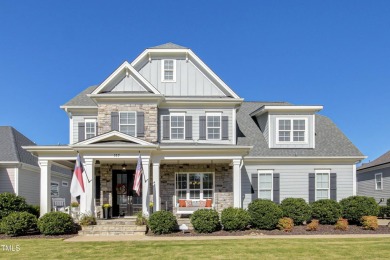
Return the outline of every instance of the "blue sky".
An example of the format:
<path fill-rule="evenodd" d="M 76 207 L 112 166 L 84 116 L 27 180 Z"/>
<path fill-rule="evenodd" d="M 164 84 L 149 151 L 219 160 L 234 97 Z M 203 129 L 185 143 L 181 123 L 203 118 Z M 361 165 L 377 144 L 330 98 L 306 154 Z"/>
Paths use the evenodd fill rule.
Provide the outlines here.
<path fill-rule="evenodd" d="M 38 144 L 68 144 L 68 117 L 59 107 L 87 87 L 101 82 L 125 60 L 131 61 L 146 48 L 168 42 L 173 42 L 190 48 L 234 90 L 247 101 L 286 101 L 296 104 L 306 105 L 319 104 L 325 107 L 321 113 L 331 118 L 362 152 L 372 160 L 390 149 L 389 129 L 390 46 L 390 1 L 202 1 L 11 1 L 2 0 L 0 6 L 0 125 L 12 125 Z"/>

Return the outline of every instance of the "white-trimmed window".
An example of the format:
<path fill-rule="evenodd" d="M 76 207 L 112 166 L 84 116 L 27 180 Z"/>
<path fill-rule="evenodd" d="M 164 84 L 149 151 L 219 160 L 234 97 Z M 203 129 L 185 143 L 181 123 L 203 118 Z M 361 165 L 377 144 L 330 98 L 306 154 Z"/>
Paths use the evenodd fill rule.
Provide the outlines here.
<path fill-rule="evenodd" d="M 176 80 L 176 60 L 166 59 L 168 60 L 162 60 L 162 67 L 161 65 L 162 71 L 162 81 L 165 82 L 175 82 Z"/>
<path fill-rule="evenodd" d="M 135 137 L 136 135 L 136 112 L 132 111 L 133 112 L 119 112 L 119 131 L 121 132 Z"/>
<path fill-rule="evenodd" d="M 322 171 L 316 171 L 315 175 L 316 195 L 316 200 L 325 199 L 329 199 L 330 197 L 330 171 L 326 171 L 320 170 Z"/>
<path fill-rule="evenodd" d="M 177 200 L 180 199 L 213 199 L 214 189 L 214 173 L 210 172 L 205 173 L 176 173 L 176 183 L 175 181 L 176 196 Z"/>
<path fill-rule="evenodd" d="M 220 140 L 221 138 L 221 113 L 206 113 L 206 131 L 207 139 L 210 140 Z"/>
<path fill-rule="evenodd" d="M 96 128 L 96 119 L 85 119 L 85 139 L 88 139 L 93 137 L 96 136 L 97 129 Z"/>
<path fill-rule="evenodd" d="M 59 197 L 59 182 L 53 181 L 51 181 L 51 197 Z"/>
<path fill-rule="evenodd" d="M 307 119 L 303 118 L 296 118 L 292 119 L 284 118 L 279 118 L 281 119 L 277 119 L 277 143 L 305 143 L 307 142 L 307 138 L 308 132 L 307 128 L 308 122 L 307 124 Z"/>
<path fill-rule="evenodd" d="M 173 140 L 184 140 L 185 138 L 185 114 L 183 113 L 171 113 L 170 116 L 170 132 L 171 134 L 170 139 Z"/>
<path fill-rule="evenodd" d="M 266 199 L 273 200 L 273 171 L 267 171 L 259 170 L 258 173 L 258 198 L 262 199 Z"/>
<path fill-rule="evenodd" d="M 379 173 L 375 174 L 375 189 L 378 190 L 382 190 L 383 188 L 383 181 L 382 177 L 383 179 L 382 173 Z"/>

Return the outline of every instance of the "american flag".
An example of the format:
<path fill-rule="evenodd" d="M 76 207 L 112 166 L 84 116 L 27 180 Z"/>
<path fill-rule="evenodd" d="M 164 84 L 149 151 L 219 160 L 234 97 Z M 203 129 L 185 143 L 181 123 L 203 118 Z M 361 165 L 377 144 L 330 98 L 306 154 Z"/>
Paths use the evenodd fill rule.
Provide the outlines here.
<path fill-rule="evenodd" d="M 133 190 L 137 193 L 138 196 L 140 196 L 141 192 L 141 177 L 143 173 L 143 168 L 141 159 L 141 155 L 139 155 L 138 161 L 137 163 L 136 172 L 134 180 Z"/>
<path fill-rule="evenodd" d="M 77 157 L 74 172 L 72 178 L 70 192 L 73 197 L 81 196 L 80 195 L 85 192 L 83 178 L 82 174 L 84 171 L 83 165 L 79 154 L 77 154 Z"/>

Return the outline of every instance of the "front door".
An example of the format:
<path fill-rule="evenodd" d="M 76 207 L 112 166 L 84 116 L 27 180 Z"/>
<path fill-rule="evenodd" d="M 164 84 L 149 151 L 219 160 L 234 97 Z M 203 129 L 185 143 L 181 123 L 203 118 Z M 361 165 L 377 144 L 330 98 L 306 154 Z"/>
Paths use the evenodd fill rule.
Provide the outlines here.
<path fill-rule="evenodd" d="M 126 216 L 132 216 L 138 212 L 138 203 L 142 197 L 138 197 L 136 193 L 132 190 L 135 171 L 133 170 L 122 171 L 120 170 L 115 170 L 112 172 L 113 176 L 112 182 L 113 186 L 112 188 L 113 192 L 113 216 L 125 217 Z"/>

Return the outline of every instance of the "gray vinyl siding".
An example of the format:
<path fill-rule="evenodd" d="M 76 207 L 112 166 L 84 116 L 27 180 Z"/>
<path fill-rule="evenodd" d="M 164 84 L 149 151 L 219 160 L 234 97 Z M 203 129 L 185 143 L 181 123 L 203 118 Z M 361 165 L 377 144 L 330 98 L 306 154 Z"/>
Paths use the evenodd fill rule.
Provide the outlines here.
<path fill-rule="evenodd" d="M 381 169 L 362 172 L 357 172 L 357 194 L 363 196 L 374 197 L 378 204 L 381 198 L 385 199 L 383 203 L 382 201 L 379 205 L 386 205 L 386 201 L 390 196 L 390 168 L 385 168 Z M 383 181 L 382 185 L 383 189 L 381 190 L 376 190 L 375 183 L 375 174 L 382 173 L 382 181 Z"/>
<path fill-rule="evenodd" d="M 257 117 L 256 117 L 258 124 L 260 128 L 263 133 L 265 139 L 268 144 L 269 140 L 269 130 L 268 113 L 266 113 L 261 115 Z"/>
<path fill-rule="evenodd" d="M 73 121 L 73 127 L 72 132 L 73 130 L 73 143 L 71 139 L 71 144 L 79 142 L 79 132 L 78 127 L 79 123 L 84 123 L 84 120 L 87 119 L 97 119 L 97 116 L 95 115 L 77 115 L 72 117 Z"/>
<path fill-rule="evenodd" d="M 24 169 L 19 169 L 19 195 L 24 197 L 25 198 L 26 198 L 27 203 L 33 205 L 39 205 L 40 203 L 40 173 Z"/>
<path fill-rule="evenodd" d="M 314 132 L 313 125 L 314 115 L 279 115 L 271 114 L 269 120 L 269 138 L 270 148 L 314 148 L 315 141 L 314 140 Z M 302 118 L 307 119 L 307 125 L 306 127 L 308 131 L 308 143 L 306 144 L 278 144 L 276 143 L 277 139 L 277 119 L 280 119 L 278 118 L 287 119 Z"/>
<path fill-rule="evenodd" d="M 63 177 L 54 173 L 52 173 L 52 177 L 51 180 L 59 183 L 59 197 L 61 198 L 65 198 L 66 204 L 66 205 L 70 205 L 71 199 L 70 191 L 71 179 L 70 177 Z M 62 186 L 62 181 L 67 181 L 68 183 L 68 187 L 66 187 Z"/>
<path fill-rule="evenodd" d="M 174 142 L 169 140 L 162 140 L 162 117 L 171 113 L 177 113 L 184 112 L 186 116 L 192 116 L 192 140 L 179 140 L 175 142 L 191 142 L 196 141 L 200 143 L 215 143 L 217 142 L 223 144 L 230 144 L 234 142 L 232 134 L 232 109 L 218 109 L 214 110 L 196 109 L 159 109 L 159 132 L 158 136 L 161 143 L 168 142 Z M 222 112 L 221 116 L 228 116 L 229 120 L 228 127 L 228 140 L 200 140 L 199 133 L 199 116 L 205 116 L 207 111 L 211 113 L 216 112 Z M 222 136 L 222 130 L 221 133 Z"/>
<path fill-rule="evenodd" d="M 0 193 L 4 192 L 8 192 L 15 193 L 15 168 L 1 168 L 0 166 Z"/>
<path fill-rule="evenodd" d="M 246 164 L 242 169 L 241 175 L 242 181 L 242 204 L 245 209 L 252 200 L 251 185 L 251 174 L 256 174 L 260 170 L 273 170 L 274 173 L 280 173 L 280 201 L 286 198 L 292 197 L 295 198 L 304 198 L 308 203 L 309 190 L 308 183 L 309 173 L 313 173 L 317 170 L 322 169 L 330 169 L 330 173 L 337 173 L 337 200 L 339 201 L 342 199 L 353 195 L 353 165 L 264 165 Z"/>
<path fill-rule="evenodd" d="M 152 59 L 152 61 L 145 63 L 143 67 L 139 69 L 139 73 L 153 85 L 158 91 L 167 96 L 227 96 L 189 60 L 188 62 L 184 59 L 176 59 L 176 82 L 162 82 L 161 74 L 162 70 L 161 69 L 162 59 Z"/>

